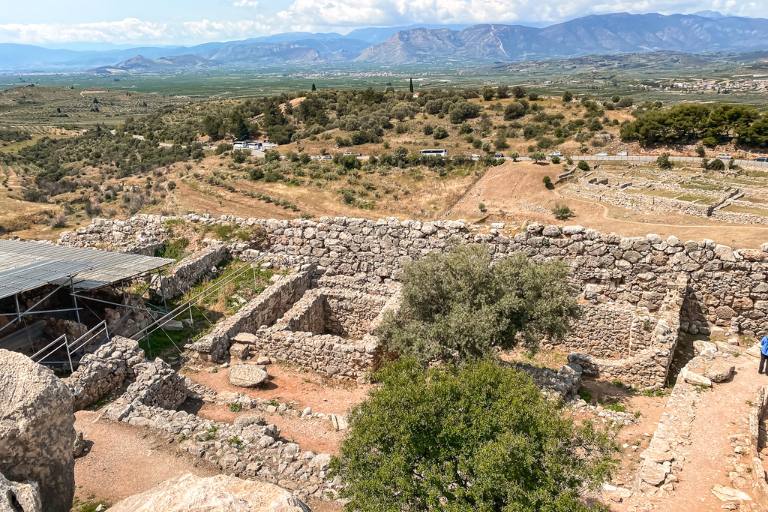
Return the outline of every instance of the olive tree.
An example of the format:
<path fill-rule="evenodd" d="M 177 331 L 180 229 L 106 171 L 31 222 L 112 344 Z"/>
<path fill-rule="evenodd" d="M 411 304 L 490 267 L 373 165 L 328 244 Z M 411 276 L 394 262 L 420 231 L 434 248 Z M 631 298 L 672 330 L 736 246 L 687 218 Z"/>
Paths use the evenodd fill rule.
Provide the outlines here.
<path fill-rule="evenodd" d="M 598 505 L 587 504 L 580 497 L 580 492 L 605 480 L 610 475 L 612 442 L 589 423 L 578 426 L 560 413 L 558 404 L 544 398 L 528 375 L 490 360 L 482 360 L 460 367 L 446 365 L 426 370 L 415 360 L 400 360 L 377 374 L 382 384 L 372 392 L 368 400 L 355 408 L 350 415 L 350 429 L 331 470 L 345 482 L 341 495 L 348 499 L 345 510 L 365 512 L 434 511 L 462 512 L 470 510 L 490 512 L 587 512 L 605 509 Z"/>
<path fill-rule="evenodd" d="M 568 267 L 560 261 L 537 263 L 519 253 L 494 261 L 487 247 L 482 245 L 459 245 L 447 252 L 430 254 L 404 268 L 401 309 L 396 315 L 388 315 L 378 330 L 385 351 L 390 354 L 412 356 L 423 362 L 438 360 L 460 361 L 485 356 L 495 348 L 509 349 L 521 342 L 530 348 L 535 348 L 539 339 L 545 335 L 555 339 L 565 336 L 570 320 L 578 315 L 578 307 L 567 281 Z"/>

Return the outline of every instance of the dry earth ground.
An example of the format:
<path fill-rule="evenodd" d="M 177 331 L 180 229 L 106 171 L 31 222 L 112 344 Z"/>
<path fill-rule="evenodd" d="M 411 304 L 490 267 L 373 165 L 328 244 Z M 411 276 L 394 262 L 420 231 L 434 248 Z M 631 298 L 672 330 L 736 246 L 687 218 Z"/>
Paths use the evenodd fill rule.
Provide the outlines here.
<path fill-rule="evenodd" d="M 211 476 L 219 473 L 214 468 L 207 465 L 201 460 L 179 454 L 166 442 L 150 434 L 148 430 L 99 419 L 99 411 L 78 411 L 76 415 L 76 429 L 83 431 L 85 439 L 93 443 L 88 454 L 75 460 L 76 497 L 80 502 L 101 501 L 112 504 L 126 497 L 145 491 L 163 481 L 185 473 L 192 473 L 199 476 Z"/>
<path fill-rule="evenodd" d="M 562 165 L 539 165 L 528 162 L 509 162 L 490 169 L 447 213 L 452 218 L 489 221 L 498 220 L 521 224 L 531 221 L 561 225 L 578 224 L 607 233 L 616 233 L 626 236 L 643 236 L 652 232 L 664 237 L 673 235 L 683 240 L 711 239 L 724 244 L 742 248 L 757 248 L 768 239 L 768 226 L 730 225 L 696 217 L 662 211 L 649 213 L 633 211 L 588 200 L 582 200 L 562 197 L 557 190 L 551 191 L 545 188 L 542 181 L 546 175 L 554 180 L 564 170 Z M 575 213 L 574 217 L 566 221 L 557 221 L 550 210 L 557 204 L 567 204 Z M 487 209 L 487 214 L 483 214 L 478 207 L 482 202 Z"/>

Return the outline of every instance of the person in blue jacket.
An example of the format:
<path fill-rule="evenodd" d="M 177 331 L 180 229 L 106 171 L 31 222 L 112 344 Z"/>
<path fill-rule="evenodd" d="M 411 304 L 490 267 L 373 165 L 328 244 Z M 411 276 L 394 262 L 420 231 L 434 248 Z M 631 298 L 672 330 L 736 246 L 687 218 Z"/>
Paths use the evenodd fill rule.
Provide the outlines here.
<path fill-rule="evenodd" d="M 761 357 L 760 355 L 759 373 L 764 373 L 768 374 L 768 365 L 766 364 L 768 361 L 768 336 L 764 336 L 761 340 L 760 347 Z"/>

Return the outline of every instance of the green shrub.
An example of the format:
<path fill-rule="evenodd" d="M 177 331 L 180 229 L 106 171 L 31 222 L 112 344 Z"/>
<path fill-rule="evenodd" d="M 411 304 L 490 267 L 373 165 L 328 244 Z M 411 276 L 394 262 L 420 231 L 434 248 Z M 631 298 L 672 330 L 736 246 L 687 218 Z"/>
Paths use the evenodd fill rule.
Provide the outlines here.
<path fill-rule="evenodd" d="M 614 465 L 610 457 L 615 447 L 606 434 L 598 432 L 589 421 L 578 426 L 561 412 L 557 404 L 544 398 L 530 377 L 523 372 L 486 360 L 458 368 L 449 365 L 424 371 L 417 362 L 406 360 L 387 367 L 377 375 L 383 384 L 371 392 L 370 398 L 351 412 L 349 432 L 331 466 L 331 474 L 338 476 L 346 483 L 341 496 L 349 500 L 344 510 L 366 512 L 393 511 L 541 511 L 596 512 L 606 510 L 581 498 L 584 490 L 594 489 L 608 479 Z"/>
<path fill-rule="evenodd" d="M 714 160 L 709 161 L 706 167 L 708 170 L 721 171 L 725 170 L 726 168 L 725 164 L 722 160 L 718 159 L 714 159 Z"/>
<path fill-rule="evenodd" d="M 413 356 L 422 361 L 443 360 L 461 360 L 483 357 L 496 347 L 509 349 L 521 342 L 534 348 L 541 337 L 559 338 L 567 332 L 570 320 L 578 315 L 578 308 L 567 283 L 567 267 L 559 261 L 536 263 L 520 253 L 500 259 L 493 266 L 488 248 L 481 245 L 456 246 L 448 252 L 431 254 L 403 268 L 403 304 L 398 315 L 388 315 L 379 330 L 385 352 Z"/>
<path fill-rule="evenodd" d="M 441 127 L 437 127 L 434 131 L 433 135 L 436 140 L 444 139 L 448 137 L 449 135 L 445 128 Z"/>
<path fill-rule="evenodd" d="M 585 161 L 582 160 L 578 162 L 577 167 L 580 170 L 584 171 L 588 171 L 591 169 L 590 168 L 589 164 Z"/>
<path fill-rule="evenodd" d="M 574 212 L 566 205 L 558 204 L 552 210 L 553 214 L 557 220 L 567 220 L 574 216 Z"/>
<path fill-rule="evenodd" d="M 554 184 L 549 176 L 544 176 L 543 181 L 544 184 L 547 189 L 552 190 L 555 188 Z"/>

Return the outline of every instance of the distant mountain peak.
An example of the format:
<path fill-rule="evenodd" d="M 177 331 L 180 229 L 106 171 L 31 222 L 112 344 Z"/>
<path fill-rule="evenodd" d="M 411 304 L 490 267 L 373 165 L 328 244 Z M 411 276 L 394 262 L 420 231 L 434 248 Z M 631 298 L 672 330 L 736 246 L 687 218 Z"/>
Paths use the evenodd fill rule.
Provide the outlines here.
<path fill-rule="evenodd" d="M 660 51 L 691 53 L 714 52 L 747 52 L 768 50 L 768 19 L 726 16 L 715 11 L 703 11 L 693 15 L 632 14 L 623 12 L 591 15 L 548 26 L 489 23 L 470 26 L 421 24 L 402 27 L 379 27 L 356 29 L 347 34 L 295 32 L 228 42 L 214 42 L 188 47 L 148 47 L 99 51 L 56 50 L 26 45 L 0 44 L 0 71 L 75 71 L 94 70 L 98 72 L 143 73 L 175 72 L 202 69 L 257 69 L 265 67 L 280 68 L 299 66 L 319 67 L 356 63 L 381 66 L 418 65 L 475 67 L 493 63 Z"/>
<path fill-rule="evenodd" d="M 717 11 L 711 10 L 704 10 L 693 13 L 693 15 L 706 18 L 713 19 L 717 19 L 726 18 L 727 16 Z"/>

